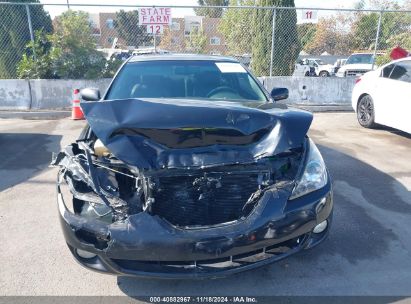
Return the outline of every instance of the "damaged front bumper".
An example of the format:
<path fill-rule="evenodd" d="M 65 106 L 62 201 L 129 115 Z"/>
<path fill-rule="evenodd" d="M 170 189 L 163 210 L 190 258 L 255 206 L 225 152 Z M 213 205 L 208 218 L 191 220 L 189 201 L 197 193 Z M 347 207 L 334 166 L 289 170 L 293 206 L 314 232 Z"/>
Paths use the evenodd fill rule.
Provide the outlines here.
<path fill-rule="evenodd" d="M 326 238 L 331 223 L 333 204 L 331 184 L 329 179 L 327 185 L 323 188 L 293 200 L 289 201 L 289 193 L 275 188 L 265 192 L 250 215 L 243 219 L 221 225 L 197 228 L 184 229 L 176 227 L 155 215 L 151 215 L 146 212 L 130 215 L 127 219 L 108 224 L 96 219 L 85 218 L 68 210 L 58 184 L 58 204 L 61 223 L 66 241 L 76 260 L 82 265 L 92 270 L 119 275 L 166 278 L 195 278 L 220 277 L 262 266 L 282 259 L 304 249 L 310 248 L 318 244 Z M 313 233 L 314 227 L 326 220 L 328 224 L 326 229 L 319 233 Z M 86 258 L 79 256 L 77 249 L 96 254 L 92 257 Z"/>

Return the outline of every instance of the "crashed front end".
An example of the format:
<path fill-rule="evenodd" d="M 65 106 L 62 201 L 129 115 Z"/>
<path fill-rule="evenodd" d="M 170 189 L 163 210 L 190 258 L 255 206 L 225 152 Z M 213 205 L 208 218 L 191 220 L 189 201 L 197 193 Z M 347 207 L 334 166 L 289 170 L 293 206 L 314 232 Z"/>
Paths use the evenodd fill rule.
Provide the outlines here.
<path fill-rule="evenodd" d="M 330 179 L 325 171 L 322 186 L 312 191 L 305 180 L 309 170 L 315 171 L 316 146 L 305 136 L 313 116 L 305 112 L 270 108 L 260 109 L 233 103 L 215 105 L 207 102 L 166 102 L 138 100 L 124 100 L 82 104 L 90 126 L 77 142 L 70 145 L 56 156 L 52 164 L 60 167 L 57 186 L 60 217 L 66 241 L 76 260 L 90 269 L 120 275 L 131 275 L 169 278 L 218 277 L 268 264 L 315 245 L 326 237 L 330 228 L 333 202 Z M 162 121 L 153 122 L 153 117 L 165 117 Z"/>

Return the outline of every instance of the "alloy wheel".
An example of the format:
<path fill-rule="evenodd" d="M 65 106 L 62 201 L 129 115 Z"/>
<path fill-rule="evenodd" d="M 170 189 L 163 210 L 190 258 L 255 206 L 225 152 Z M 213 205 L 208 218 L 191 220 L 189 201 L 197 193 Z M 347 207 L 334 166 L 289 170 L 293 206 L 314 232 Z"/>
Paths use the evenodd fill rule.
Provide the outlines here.
<path fill-rule="evenodd" d="M 369 127 L 373 124 L 374 116 L 374 109 L 373 102 L 371 97 L 367 95 L 367 96 L 362 97 L 358 105 L 357 116 L 359 123 L 364 126 Z"/>

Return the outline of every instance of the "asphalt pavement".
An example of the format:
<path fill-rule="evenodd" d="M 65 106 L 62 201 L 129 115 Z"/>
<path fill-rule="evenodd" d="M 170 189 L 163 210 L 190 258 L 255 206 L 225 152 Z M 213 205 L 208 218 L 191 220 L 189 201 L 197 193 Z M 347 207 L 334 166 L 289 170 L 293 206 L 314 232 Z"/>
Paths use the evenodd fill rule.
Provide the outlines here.
<path fill-rule="evenodd" d="M 332 176 L 335 193 L 335 206 L 333 226 L 329 238 L 319 246 L 267 267 L 216 280 L 188 281 L 141 279 L 111 276 L 88 271 L 77 264 L 71 256 L 63 238 L 57 214 L 55 185 L 56 169 L 48 167 L 52 152 L 56 152 L 78 136 L 85 122 L 66 119 L 56 120 L 40 120 L 0 119 L 0 262 L 0 295 L 126 295 L 138 298 L 156 295 L 260 296 L 269 295 L 379 295 L 407 297 L 411 294 L 411 136 L 401 132 L 385 128 L 370 130 L 359 127 L 353 113 L 317 113 L 315 117 L 310 133 L 322 152 Z"/>

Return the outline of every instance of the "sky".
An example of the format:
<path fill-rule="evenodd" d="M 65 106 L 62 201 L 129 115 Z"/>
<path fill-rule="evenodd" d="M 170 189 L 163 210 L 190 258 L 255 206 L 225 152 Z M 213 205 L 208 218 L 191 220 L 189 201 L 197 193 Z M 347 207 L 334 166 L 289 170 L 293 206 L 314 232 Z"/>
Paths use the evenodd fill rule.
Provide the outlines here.
<path fill-rule="evenodd" d="M 168 6 L 172 5 L 189 6 L 193 6 L 197 5 L 197 0 L 115 0 L 117 1 L 109 0 L 69 0 L 69 2 L 76 10 L 75 4 L 98 4 L 103 5 L 105 4 L 130 5 L 138 7 L 138 5 L 153 5 L 154 3 L 158 6 Z M 305 7 L 328 8 L 353 8 L 357 0 L 295 0 L 296 7 Z M 82 7 L 82 9 L 90 13 L 105 12 L 112 12 L 118 10 L 118 8 L 101 6 L 99 7 Z M 67 9 L 67 6 L 56 6 L 46 5 L 45 9 L 51 13 L 49 14 L 53 17 L 60 14 Z M 194 13 L 192 9 L 188 8 L 188 9 L 179 8 L 172 11 L 173 17 L 183 17 L 187 15 L 193 15 Z M 67 0 L 40 0 L 41 3 L 46 4 L 67 4 Z"/>

